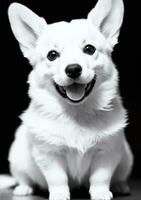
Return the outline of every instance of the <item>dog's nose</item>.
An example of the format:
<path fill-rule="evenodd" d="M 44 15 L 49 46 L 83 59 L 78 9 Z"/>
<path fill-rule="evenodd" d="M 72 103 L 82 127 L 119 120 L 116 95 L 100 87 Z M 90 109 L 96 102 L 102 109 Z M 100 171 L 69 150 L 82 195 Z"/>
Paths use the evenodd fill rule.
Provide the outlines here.
<path fill-rule="evenodd" d="M 66 73 L 68 77 L 73 78 L 73 79 L 77 78 L 81 75 L 82 71 L 82 67 L 78 64 L 71 64 L 67 66 L 65 70 Z"/>

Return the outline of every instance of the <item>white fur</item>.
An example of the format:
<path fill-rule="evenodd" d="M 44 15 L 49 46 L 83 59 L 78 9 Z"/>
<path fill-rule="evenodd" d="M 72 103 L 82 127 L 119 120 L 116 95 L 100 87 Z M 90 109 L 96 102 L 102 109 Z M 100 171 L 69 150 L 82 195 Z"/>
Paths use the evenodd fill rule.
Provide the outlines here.
<path fill-rule="evenodd" d="M 26 7 L 16 3 L 11 4 L 9 11 L 9 18 L 13 32 L 19 43 L 24 56 L 28 58 L 33 67 L 28 79 L 29 87 L 29 95 L 31 99 L 29 107 L 21 116 L 22 124 L 16 132 L 16 136 L 10 151 L 9 157 L 11 172 L 19 184 L 18 188 L 15 189 L 14 194 L 21 195 L 27 195 L 31 193 L 33 184 L 36 184 L 43 188 L 48 188 L 50 193 L 50 200 L 70 199 L 70 194 L 68 184 L 68 179 L 72 180 L 73 184 L 90 182 L 90 191 L 91 199 L 96 200 L 110 200 L 113 194 L 109 191 L 111 182 L 126 181 L 131 170 L 132 160 L 132 155 L 124 135 L 123 130 L 127 123 L 127 115 L 125 109 L 123 108 L 120 96 L 118 92 L 118 73 L 111 59 L 111 53 L 114 46 L 117 41 L 123 18 L 123 4 L 121 0 L 99 0 L 96 6 L 88 15 L 88 19 L 78 20 L 74 20 L 69 23 L 65 22 L 56 23 L 49 25 L 41 18 L 36 15 Z M 96 83 L 91 93 L 84 101 L 77 105 L 71 104 L 60 96 L 56 90 L 52 82 L 53 81 L 62 86 L 66 86 L 72 84 L 72 80 L 65 75 L 65 66 L 73 63 L 77 63 L 82 66 L 82 74 L 76 82 L 85 84 L 89 83 L 96 73 L 97 78 Z M 87 44 L 93 44 L 96 48 L 96 53 L 92 56 L 84 54 L 82 48 Z M 61 56 L 52 62 L 46 58 L 47 52 L 53 49 L 59 51 Z"/>

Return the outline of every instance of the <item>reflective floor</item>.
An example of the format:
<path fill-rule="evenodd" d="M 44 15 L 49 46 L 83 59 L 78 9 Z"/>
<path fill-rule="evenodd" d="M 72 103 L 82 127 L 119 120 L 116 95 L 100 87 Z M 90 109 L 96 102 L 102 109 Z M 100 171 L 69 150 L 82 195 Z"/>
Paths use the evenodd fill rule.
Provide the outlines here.
<path fill-rule="evenodd" d="M 25 197 L 20 197 L 14 196 L 13 197 L 11 188 L 10 190 L 4 189 L 6 190 L 0 190 L 0 200 L 47 200 L 47 197 L 38 195 L 29 196 Z M 131 185 L 132 193 L 132 195 L 131 196 L 123 197 L 117 197 L 113 199 L 122 200 L 141 200 L 141 181 L 132 181 L 130 185 Z M 75 195 L 76 194 L 72 195 L 75 197 L 72 199 L 82 199 L 83 194 L 79 195 L 80 191 L 79 192 L 79 193 Z M 85 198 L 85 194 L 83 199 L 88 199 L 86 198 Z"/>

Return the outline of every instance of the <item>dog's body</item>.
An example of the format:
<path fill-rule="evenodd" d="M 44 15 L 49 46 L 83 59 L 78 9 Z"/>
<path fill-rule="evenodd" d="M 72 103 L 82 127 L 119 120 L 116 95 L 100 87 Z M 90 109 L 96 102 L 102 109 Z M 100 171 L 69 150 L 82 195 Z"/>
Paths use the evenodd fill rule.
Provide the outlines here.
<path fill-rule="evenodd" d="M 126 125 L 127 116 L 122 104 L 120 96 L 118 92 L 118 74 L 110 56 L 114 45 L 116 44 L 123 16 L 123 4 L 121 0 L 115 0 L 114 3 L 110 0 L 99 0 L 95 9 L 90 12 L 87 20 L 74 20 L 70 23 L 62 22 L 46 26 L 46 22 L 24 6 L 17 4 L 12 4 L 9 9 L 9 15 L 11 26 L 15 36 L 18 40 L 23 53 L 34 67 L 29 76 L 29 94 L 31 101 L 29 108 L 21 115 L 22 124 L 17 131 L 15 140 L 12 145 L 9 156 L 10 166 L 11 172 L 16 179 L 19 185 L 15 188 L 14 193 L 18 195 L 25 195 L 33 193 L 33 185 L 36 184 L 45 189 L 48 188 L 50 193 L 50 200 L 65 200 L 70 198 L 68 183 L 74 183 L 72 185 L 82 183 L 86 184 L 90 183 L 90 194 L 92 199 L 97 200 L 111 200 L 112 194 L 109 189 L 111 184 L 122 182 L 121 192 L 127 192 L 127 186 L 122 184 L 126 181 L 131 170 L 132 162 L 132 155 L 124 134 L 123 129 Z"/>

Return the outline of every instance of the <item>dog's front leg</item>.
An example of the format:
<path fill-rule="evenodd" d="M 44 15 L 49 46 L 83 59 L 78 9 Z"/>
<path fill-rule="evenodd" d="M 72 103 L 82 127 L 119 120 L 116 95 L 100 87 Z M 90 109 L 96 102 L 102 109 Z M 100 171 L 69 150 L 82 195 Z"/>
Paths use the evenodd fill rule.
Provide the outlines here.
<path fill-rule="evenodd" d="M 43 152 L 36 148 L 35 148 L 33 152 L 33 156 L 35 160 L 36 163 L 40 169 L 46 180 L 48 185 L 49 195 L 49 200 L 66 200 L 70 199 L 70 194 L 68 184 L 68 179 L 63 159 L 61 156 L 55 155 L 56 154 L 52 152 L 48 153 Z"/>
<path fill-rule="evenodd" d="M 101 150 L 99 150 L 94 157 L 92 164 L 90 178 L 90 191 L 89 189 L 90 195 L 92 200 L 109 200 L 113 198 L 113 196 L 111 192 L 110 191 L 110 184 L 112 176 L 117 165 L 119 163 L 120 157 L 118 153 L 114 154 L 116 152 L 108 151 L 108 152 Z"/>

